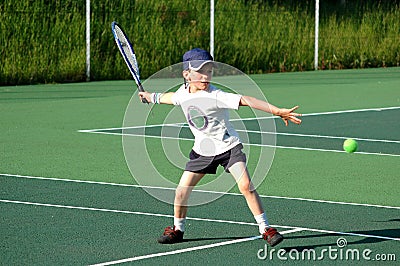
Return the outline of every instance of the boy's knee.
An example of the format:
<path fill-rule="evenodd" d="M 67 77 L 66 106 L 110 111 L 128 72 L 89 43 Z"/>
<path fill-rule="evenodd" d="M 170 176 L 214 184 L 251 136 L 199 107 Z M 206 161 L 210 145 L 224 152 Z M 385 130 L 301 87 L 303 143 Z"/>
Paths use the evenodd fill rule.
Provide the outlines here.
<path fill-rule="evenodd" d="M 251 193 L 255 190 L 254 186 L 250 180 L 243 180 L 238 184 L 240 192 L 243 194 Z"/>
<path fill-rule="evenodd" d="M 239 182 L 238 187 L 239 185 L 239 189 L 242 194 L 246 194 L 246 193 L 250 192 L 250 182 L 247 180 L 241 180 L 243 181 Z"/>
<path fill-rule="evenodd" d="M 189 187 L 185 187 L 179 186 L 176 188 L 175 195 L 175 199 L 178 200 L 182 201 L 183 200 L 187 200 L 190 194 L 191 190 Z"/>

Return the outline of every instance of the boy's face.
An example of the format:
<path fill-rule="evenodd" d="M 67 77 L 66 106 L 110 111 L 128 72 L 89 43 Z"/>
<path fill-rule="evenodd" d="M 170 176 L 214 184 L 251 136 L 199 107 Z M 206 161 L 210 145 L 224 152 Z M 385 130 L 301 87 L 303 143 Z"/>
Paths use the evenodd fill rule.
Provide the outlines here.
<path fill-rule="evenodd" d="M 200 70 L 196 71 L 191 70 L 188 74 L 188 76 L 187 80 L 189 81 L 191 88 L 193 88 L 197 90 L 207 90 L 212 77 L 213 71 L 213 65 L 211 64 L 205 64 Z"/>

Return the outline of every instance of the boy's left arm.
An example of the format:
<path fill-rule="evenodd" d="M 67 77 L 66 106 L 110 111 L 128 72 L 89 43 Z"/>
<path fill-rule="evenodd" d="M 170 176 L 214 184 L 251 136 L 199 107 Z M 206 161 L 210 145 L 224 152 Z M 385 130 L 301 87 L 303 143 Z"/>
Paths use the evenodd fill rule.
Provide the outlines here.
<path fill-rule="evenodd" d="M 265 101 L 249 96 L 242 96 L 240 102 L 240 106 L 248 106 L 252 108 L 256 109 L 273 114 L 273 115 L 280 116 L 283 120 L 286 126 L 288 125 L 288 121 L 290 121 L 296 124 L 301 124 L 301 120 L 297 117 L 302 115 L 298 113 L 294 113 L 295 110 L 299 108 L 299 106 L 292 107 L 291 109 L 281 108 L 279 108 Z"/>

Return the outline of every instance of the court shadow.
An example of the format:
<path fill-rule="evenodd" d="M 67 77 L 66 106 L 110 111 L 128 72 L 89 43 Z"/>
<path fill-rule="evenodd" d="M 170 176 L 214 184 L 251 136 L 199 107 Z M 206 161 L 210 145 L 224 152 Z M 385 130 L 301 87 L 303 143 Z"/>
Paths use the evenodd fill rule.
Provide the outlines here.
<path fill-rule="evenodd" d="M 368 237 L 368 235 L 373 236 L 385 237 L 392 238 L 400 238 L 400 229 L 384 229 L 380 230 L 353 231 L 351 231 L 346 233 L 353 234 L 357 234 L 354 236 L 360 235 L 362 239 L 354 241 L 347 241 L 347 246 L 359 245 L 364 244 L 371 244 L 383 242 L 388 241 L 392 241 L 389 239 L 372 237 Z M 320 234 L 316 234 L 304 236 L 286 236 L 285 239 L 307 239 L 316 238 L 331 237 L 335 236 L 339 238 L 347 238 L 354 237 L 353 235 L 333 234 L 325 233 Z M 330 243 L 316 244 L 314 245 L 300 246 L 284 247 L 283 249 L 287 251 L 293 250 L 297 250 L 299 252 L 309 249 L 314 249 L 320 247 L 336 246 L 336 242 L 328 242 Z"/>
<path fill-rule="evenodd" d="M 376 221 L 381 223 L 396 222 L 400 222 L 400 218 L 396 218 L 398 219 L 392 219 L 384 221 Z"/>
<path fill-rule="evenodd" d="M 195 238 L 189 238 L 185 239 L 185 237 L 182 242 L 195 242 L 200 241 L 217 240 L 235 240 L 248 238 L 254 236 L 245 236 L 243 237 L 213 237 Z"/>
<path fill-rule="evenodd" d="M 360 234 L 371 235 L 383 237 L 394 238 L 400 238 L 400 229 L 382 229 L 384 230 L 380 230 L 360 231 L 355 231 L 349 233 Z M 357 241 L 354 244 L 376 243 L 380 242 L 389 241 L 391 241 L 389 239 L 377 238 L 369 237 L 365 237 L 363 240 Z"/>

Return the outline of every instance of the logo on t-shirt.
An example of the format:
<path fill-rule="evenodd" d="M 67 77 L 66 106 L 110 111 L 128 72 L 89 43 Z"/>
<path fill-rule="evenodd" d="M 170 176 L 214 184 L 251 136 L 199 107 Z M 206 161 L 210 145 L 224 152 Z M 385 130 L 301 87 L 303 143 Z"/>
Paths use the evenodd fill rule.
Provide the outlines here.
<path fill-rule="evenodd" d="M 187 110 L 187 120 L 191 126 L 192 126 L 201 131 L 207 128 L 209 122 L 208 119 L 204 113 L 198 108 L 194 106 L 189 106 Z"/>

